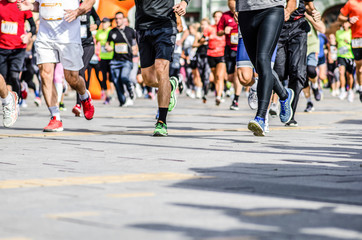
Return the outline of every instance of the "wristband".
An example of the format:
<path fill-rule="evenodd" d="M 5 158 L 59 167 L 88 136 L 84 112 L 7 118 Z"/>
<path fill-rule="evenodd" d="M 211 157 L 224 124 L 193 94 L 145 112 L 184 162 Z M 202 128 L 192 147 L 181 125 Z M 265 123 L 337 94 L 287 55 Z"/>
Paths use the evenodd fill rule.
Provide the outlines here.
<path fill-rule="evenodd" d="M 187 3 L 187 6 L 190 0 L 181 0 Z"/>

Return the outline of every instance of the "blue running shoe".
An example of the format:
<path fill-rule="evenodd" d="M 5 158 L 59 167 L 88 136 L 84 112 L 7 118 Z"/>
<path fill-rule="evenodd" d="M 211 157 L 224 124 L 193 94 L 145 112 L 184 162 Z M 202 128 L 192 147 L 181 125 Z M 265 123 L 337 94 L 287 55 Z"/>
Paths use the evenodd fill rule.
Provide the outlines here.
<path fill-rule="evenodd" d="M 292 89 L 288 88 L 286 88 L 286 90 L 288 94 L 288 98 L 284 100 L 280 100 L 280 119 L 282 123 L 286 123 L 290 121 L 293 115 L 292 102 L 294 98 L 294 92 Z"/>
<path fill-rule="evenodd" d="M 250 121 L 248 125 L 248 129 L 253 132 L 255 136 L 265 136 L 265 119 L 264 119 L 260 117 L 255 117 L 254 119 Z"/>

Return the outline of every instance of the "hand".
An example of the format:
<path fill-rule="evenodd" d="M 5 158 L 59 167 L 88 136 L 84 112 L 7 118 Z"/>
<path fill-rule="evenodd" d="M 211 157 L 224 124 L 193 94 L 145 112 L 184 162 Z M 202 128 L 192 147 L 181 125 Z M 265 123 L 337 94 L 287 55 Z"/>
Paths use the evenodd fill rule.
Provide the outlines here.
<path fill-rule="evenodd" d="M 225 27 L 225 31 L 224 29 L 225 34 L 227 34 L 227 35 L 231 33 L 231 30 L 234 28 L 230 26 Z"/>
<path fill-rule="evenodd" d="M 28 44 L 31 37 L 32 36 L 28 33 L 21 35 L 20 37 L 22 41 L 24 44 Z"/>
<path fill-rule="evenodd" d="M 112 52 L 113 50 L 113 48 L 112 47 L 108 45 L 109 46 L 107 46 L 104 48 L 108 51 L 106 52 Z"/>
<path fill-rule="evenodd" d="M 290 12 L 288 9 L 284 9 L 284 21 L 287 22 L 290 18 L 291 13 Z"/>
<path fill-rule="evenodd" d="M 355 24 L 359 19 L 359 17 L 358 16 L 354 16 L 350 18 L 349 21 L 351 24 Z"/>
<path fill-rule="evenodd" d="M 65 11 L 64 20 L 68 22 L 71 22 L 75 20 L 76 18 L 77 20 L 78 14 L 78 9 L 74 10 L 63 10 Z"/>
<path fill-rule="evenodd" d="M 17 2 L 17 6 L 20 11 L 34 10 L 33 9 L 33 4 L 28 0 L 18 0 Z"/>
<path fill-rule="evenodd" d="M 238 24 L 238 16 L 239 12 L 234 12 L 234 19 L 237 24 Z"/>
<path fill-rule="evenodd" d="M 181 46 L 181 41 L 179 39 L 177 42 L 176 40 L 176 45 L 179 46 Z"/>
<path fill-rule="evenodd" d="M 185 1 L 181 1 L 180 3 L 175 5 L 173 8 L 175 13 L 176 13 L 180 16 L 182 16 L 186 14 L 186 10 L 187 4 Z"/>
<path fill-rule="evenodd" d="M 318 12 L 315 8 L 312 12 L 312 16 L 314 21 L 317 22 L 321 21 L 321 16 L 320 12 Z"/>
<path fill-rule="evenodd" d="M 91 32 L 97 30 L 98 27 L 97 24 L 91 24 L 90 26 L 90 30 Z"/>

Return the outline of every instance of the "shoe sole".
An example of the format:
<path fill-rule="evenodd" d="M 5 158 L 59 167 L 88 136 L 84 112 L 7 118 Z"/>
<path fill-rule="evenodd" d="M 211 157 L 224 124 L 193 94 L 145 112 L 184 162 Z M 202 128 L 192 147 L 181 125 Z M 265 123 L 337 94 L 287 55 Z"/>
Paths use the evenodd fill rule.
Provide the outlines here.
<path fill-rule="evenodd" d="M 265 133 L 258 123 L 254 121 L 250 121 L 248 125 L 248 129 L 253 132 L 255 136 L 265 136 Z"/>
<path fill-rule="evenodd" d="M 59 128 L 55 129 L 43 129 L 43 132 L 60 132 L 64 130 L 63 128 Z"/>
<path fill-rule="evenodd" d="M 81 112 L 78 110 L 72 109 L 72 113 L 75 114 L 75 117 L 80 117 Z"/>
<path fill-rule="evenodd" d="M 174 103 L 173 107 L 168 109 L 168 112 L 170 112 L 175 109 L 175 108 L 177 104 L 176 89 L 177 91 L 178 86 L 177 82 L 174 87 L 173 91 L 171 91 L 171 97 L 170 102 L 172 98 L 173 100 L 174 98 Z"/>
<path fill-rule="evenodd" d="M 167 134 L 165 135 L 158 132 L 156 132 L 152 135 L 155 137 L 165 137 L 169 135 Z"/>
<path fill-rule="evenodd" d="M 230 110 L 239 110 L 239 108 L 231 107 L 230 106 Z"/>

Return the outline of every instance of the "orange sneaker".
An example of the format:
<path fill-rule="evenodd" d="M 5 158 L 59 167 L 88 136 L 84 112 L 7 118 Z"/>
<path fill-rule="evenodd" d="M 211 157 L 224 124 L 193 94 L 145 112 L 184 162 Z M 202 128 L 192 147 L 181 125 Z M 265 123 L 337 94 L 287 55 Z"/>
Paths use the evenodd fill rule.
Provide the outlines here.
<path fill-rule="evenodd" d="M 46 132 L 58 132 L 63 131 L 63 127 L 62 122 L 63 121 L 57 120 L 55 116 L 53 116 L 50 121 L 48 125 L 48 126 L 45 127 L 43 131 Z"/>

